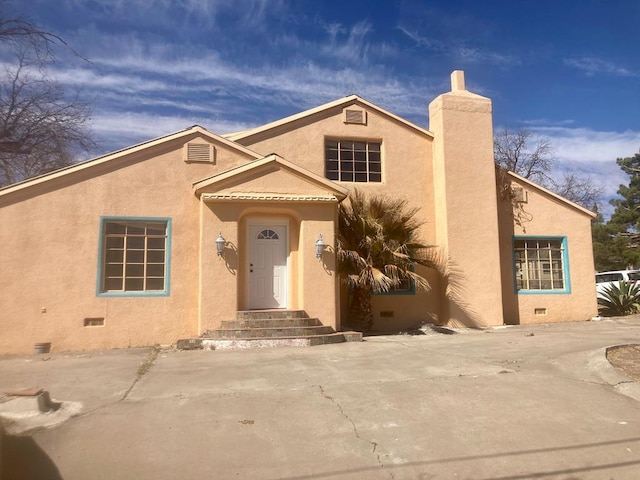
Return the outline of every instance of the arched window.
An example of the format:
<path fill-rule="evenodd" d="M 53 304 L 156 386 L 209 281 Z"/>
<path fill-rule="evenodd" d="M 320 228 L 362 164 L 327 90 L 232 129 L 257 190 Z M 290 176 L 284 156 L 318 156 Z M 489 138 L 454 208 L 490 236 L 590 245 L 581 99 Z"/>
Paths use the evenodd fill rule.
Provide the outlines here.
<path fill-rule="evenodd" d="M 261 231 L 257 235 L 256 239 L 272 240 L 278 240 L 279 238 L 278 234 L 274 231 L 270 229 L 265 229 Z"/>

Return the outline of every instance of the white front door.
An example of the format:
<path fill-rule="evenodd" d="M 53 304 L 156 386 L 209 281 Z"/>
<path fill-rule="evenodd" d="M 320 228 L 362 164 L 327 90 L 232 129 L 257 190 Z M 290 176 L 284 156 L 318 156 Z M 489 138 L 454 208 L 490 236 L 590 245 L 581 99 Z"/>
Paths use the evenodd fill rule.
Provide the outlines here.
<path fill-rule="evenodd" d="M 286 308 L 287 304 L 287 225 L 253 225 L 249 224 L 249 309 Z"/>

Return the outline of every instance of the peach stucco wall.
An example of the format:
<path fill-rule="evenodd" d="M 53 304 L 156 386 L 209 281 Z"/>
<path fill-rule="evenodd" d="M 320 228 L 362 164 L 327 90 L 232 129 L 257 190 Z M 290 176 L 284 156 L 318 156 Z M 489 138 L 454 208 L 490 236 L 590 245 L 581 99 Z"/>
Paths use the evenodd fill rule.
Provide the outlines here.
<path fill-rule="evenodd" d="M 263 154 L 274 153 L 318 175 L 323 176 L 325 163 L 324 148 L 325 139 L 372 141 L 381 141 L 383 178 L 381 183 L 357 183 L 335 182 L 350 189 L 357 188 L 369 194 L 382 194 L 405 199 L 410 207 L 421 208 L 418 216 L 424 223 L 420 234 L 425 244 L 436 245 L 436 239 L 432 155 L 433 138 L 430 133 L 410 127 L 406 124 L 359 103 L 347 106 L 343 105 L 322 111 L 294 125 L 285 125 L 241 139 L 237 142 Z M 440 288 L 437 277 L 426 272 L 433 285 L 432 292 L 419 292 L 415 295 L 378 295 L 373 297 L 373 312 L 375 319 L 375 329 L 384 331 L 410 328 L 425 322 L 437 321 L 441 302 L 438 295 Z M 345 123 L 343 109 L 353 106 L 364 109 L 367 113 L 366 125 Z M 346 290 L 342 289 L 343 302 L 342 311 L 346 311 Z"/>
<path fill-rule="evenodd" d="M 217 164 L 185 164 L 182 155 L 183 144 L 189 140 L 207 141 L 191 136 L 169 144 L 165 143 L 107 163 L 67 174 L 28 188 L 0 196 L 0 287 L 0 353 L 30 353 L 35 342 L 52 342 L 52 349 L 60 351 L 134 346 L 175 342 L 178 337 L 195 334 L 197 328 L 199 233 L 199 203 L 191 188 L 194 181 L 247 162 L 246 156 L 217 145 Z M 103 297 L 96 295 L 100 222 L 102 216 L 159 217 L 172 219 L 170 292 L 168 296 L 140 297 Z M 84 327 L 84 318 L 104 318 L 104 326 Z"/>
<path fill-rule="evenodd" d="M 517 324 L 578 321 L 588 320 L 597 314 L 597 310 L 591 230 L 592 216 L 577 207 L 571 207 L 565 201 L 527 183 L 514 180 L 511 184 L 523 188 L 528 202 L 521 204 L 520 225 L 514 222 L 513 211 L 510 202 L 499 199 L 501 230 L 500 244 L 503 255 L 501 260 L 505 324 Z M 517 293 L 515 287 L 513 249 L 512 244 L 514 236 L 566 237 L 569 272 L 569 292 L 548 294 L 526 293 Z"/>

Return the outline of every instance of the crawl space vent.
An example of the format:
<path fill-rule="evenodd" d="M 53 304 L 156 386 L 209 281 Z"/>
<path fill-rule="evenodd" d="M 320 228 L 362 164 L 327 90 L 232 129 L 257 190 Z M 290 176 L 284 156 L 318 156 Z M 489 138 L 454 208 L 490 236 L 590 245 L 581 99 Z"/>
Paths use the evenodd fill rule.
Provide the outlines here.
<path fill-rule="evenodd" d="M 206 143 L 187 143 L 185 147 L 185 162 L 190 163 L 215 163 L 215 151 L 214 146 Z"/>

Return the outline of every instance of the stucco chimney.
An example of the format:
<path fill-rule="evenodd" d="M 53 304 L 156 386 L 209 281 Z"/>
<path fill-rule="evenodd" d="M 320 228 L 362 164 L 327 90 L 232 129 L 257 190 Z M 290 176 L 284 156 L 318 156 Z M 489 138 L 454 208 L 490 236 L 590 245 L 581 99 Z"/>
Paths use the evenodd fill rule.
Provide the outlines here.
<path fill-rule="evenodd" d="M 466 90 L 465 86 L 465 82 L 464 71 L 460 70 L 456 70 L 451 73 L 451 85 L 452 91 Z"/>
<path fill-rule="evenodd" d="M 441 313 L 455 324 L 498 325 L 503 323 L 503 315 L 496 183 L 493 151 L 492 100 L 465 90 L 464 71 L 454 71 L 451 75 L 452 91 L 442 94 L 429 104 L 430 130 L 434 134 L 433 149 L 436 243 L 448 256 L 451 263 L 460 273 L 460 290 L 465 292 L 463 297 L 450 299 Z"/>

